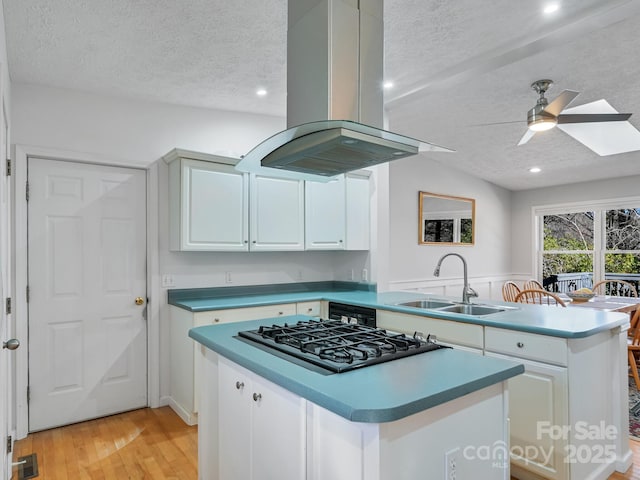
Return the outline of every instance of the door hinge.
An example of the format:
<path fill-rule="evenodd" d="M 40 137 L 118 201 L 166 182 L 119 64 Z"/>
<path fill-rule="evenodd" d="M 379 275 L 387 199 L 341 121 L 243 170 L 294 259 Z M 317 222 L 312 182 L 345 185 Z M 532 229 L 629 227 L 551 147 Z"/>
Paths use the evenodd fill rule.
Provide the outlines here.
<path fill-rule="evenodd" d="M 27 203 L 29 200 L 30 193 L 29 195 L 30 186 L 28 180 L 26 183 L 25 196 Z"/>
<path fill-rule="evenodd" d="M 6 453 L 8 454 L 12 452 L 12 436 L 8 436 L 7 439 L 7 444 Z"/>
<path fill-rule="evenodd" d="M 31 403 L 30 402 L 30 386 L 27 386 L 27 404 Z"/>
<path fill-rule="evenodd" d="M 30 288 L 27 284 L 26 289 L 26 302 L 29 303 L 30 299 Z"/>
<path fill-rule="evenodd" d="M 7 315 L 11 314 L 12 307 L 11 304 L 11 297 L 7 297 L 5 302 L 6 306 L 5 310 Z"/>
<path fill-rule="evenodd" d="M 8 158 L 6 160 L 6 176 L 11 176 L 12 169 L 11 168 L 11 160 L 12 159 Z"/>

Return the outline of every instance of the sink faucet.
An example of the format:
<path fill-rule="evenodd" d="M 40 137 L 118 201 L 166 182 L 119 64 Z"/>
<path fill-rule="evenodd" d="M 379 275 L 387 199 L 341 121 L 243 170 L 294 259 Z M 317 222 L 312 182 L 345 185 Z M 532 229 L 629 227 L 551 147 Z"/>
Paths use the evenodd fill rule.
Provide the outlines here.
<path fill-rule="evenodd" d="M 460 254 L 454 253 L 449 253 L 442 256 L 439 260 L 434 271 L 433 275 L 439 278 L 441 264 L 444 259 L 449 256 L 455 256 L 461 259 L 463 265 L 464 283 L 462 296 L 462 300 L 463 304 L 470 304 L 470 297 L 478 297 L 478 293 L 474 289 L 470 287 L 468 282 L 467 265 L 466 261 Z"/>

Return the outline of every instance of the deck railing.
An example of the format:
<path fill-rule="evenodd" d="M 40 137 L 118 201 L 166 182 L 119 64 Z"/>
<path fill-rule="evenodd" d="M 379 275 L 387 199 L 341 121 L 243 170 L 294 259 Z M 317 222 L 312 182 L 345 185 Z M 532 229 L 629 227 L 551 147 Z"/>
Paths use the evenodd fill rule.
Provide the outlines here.
<path fill-rule="evenodd" d="M 563 273 L 552 275 L 543 279 L 543 285 L 546 290 L 557 293 L 564 293 L 582 288 L 593 288 L 593 274 L 590 272 L 577 272 L 575 273 Z M 608 273 L 604 276 L 606 280 L 623 280 L 630 283 L 635 287 L 636 291 L 640 293 L 640 274 L 612 273 Z M 612 292 L 607 291 L 606 294 L 611 294 Z"/>

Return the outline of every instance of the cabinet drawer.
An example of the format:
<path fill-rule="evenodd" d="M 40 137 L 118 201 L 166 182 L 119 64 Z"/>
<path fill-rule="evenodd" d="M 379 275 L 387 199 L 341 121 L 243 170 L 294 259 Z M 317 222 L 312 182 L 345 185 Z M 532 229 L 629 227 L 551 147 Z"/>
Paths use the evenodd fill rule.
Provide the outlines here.
<path fill-rule="evenodd" d="M 567 366 L 568 347 L 565 339 L 535 334 L 501 329 L 490 327 L 485 327 L 485 350 L 509 355 L 522 358 L 537 360 L 546 363 Z"/>
<path fill-rule="evenodd" d="M 437 342 L 448 343 L 483 349 L 483 326 L 453 321 L 436 319 L 422 316 L 397 313 L 383 310 L 377 310 L 377 327 L 402 332 L 411 335 L 417 331 L 422 332 L 425 336 L 429 334 L 437 336 Z"/>
<path fill-rule="evenodd" d="M 308 316 L 320 317 L 320 301 L 313 301 L 311 302 L 303 302 L 297 303 L 296 308 L 297 314 L 310 315 Z"/>
<path fill-rule="evenodd" d="M 199 312 L 194 314 L 194 326 L 197 326 L 220 323 L 227 323 L 245 321 L 276 317 L 296 314 L 296 304 L 267 305 L 266 306 L 243 308 Z"/>

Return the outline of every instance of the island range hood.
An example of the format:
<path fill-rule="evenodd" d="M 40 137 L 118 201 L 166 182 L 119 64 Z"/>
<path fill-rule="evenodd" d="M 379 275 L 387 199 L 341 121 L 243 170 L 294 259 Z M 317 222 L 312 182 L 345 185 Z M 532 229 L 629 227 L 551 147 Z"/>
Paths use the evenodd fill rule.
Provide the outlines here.
<path fill-rule="evenodd" d="M 326 182 L 336 175 L 410 156 L 423 151 L 449 152 L 453 150 L 383 130 L 383 22 L 382 18 L 383 0 L 290 0 L 288 7 L 287 63 L 287 129 L 262 142 L 245 155 L 236 166 L 238 170 L 283 177 Z"/>

